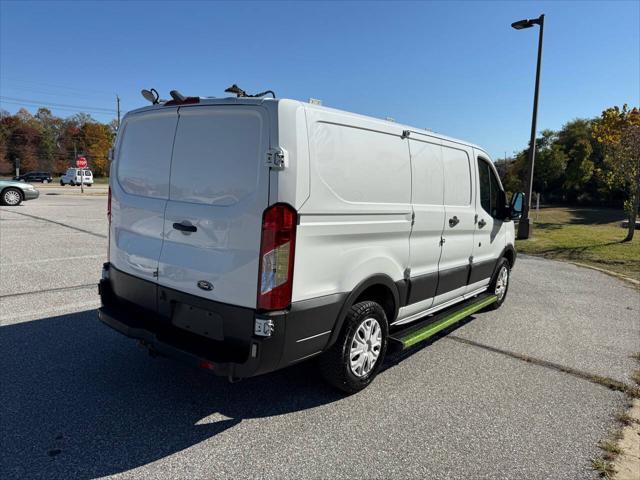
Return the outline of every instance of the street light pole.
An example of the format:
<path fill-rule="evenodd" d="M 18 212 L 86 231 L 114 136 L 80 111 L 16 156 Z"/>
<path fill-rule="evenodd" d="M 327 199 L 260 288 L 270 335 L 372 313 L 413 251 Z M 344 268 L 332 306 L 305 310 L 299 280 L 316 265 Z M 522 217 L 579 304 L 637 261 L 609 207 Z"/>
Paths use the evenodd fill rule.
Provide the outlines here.
<path fill-rule="evenodd" d="M 535 25 L 539 25 L 539 34 L 536 75 L 530 139 L 528 157 L 528 166 L 525 186 L 526 190 L 526 201 L 524 202 L 522 216 L 519 223 L 518 230 L 518 239 L 528 239 L 531 234 L 531 228 L 532 222 L 529 214 L 531 206 L 533 179 L 535 159 L 537 114 L 542 53 L 544 21 L 545 16 L 543 13 L 538 19 L 522 20 L 512 23 L 512 27 L 518 30 L 531 27 Z"/>

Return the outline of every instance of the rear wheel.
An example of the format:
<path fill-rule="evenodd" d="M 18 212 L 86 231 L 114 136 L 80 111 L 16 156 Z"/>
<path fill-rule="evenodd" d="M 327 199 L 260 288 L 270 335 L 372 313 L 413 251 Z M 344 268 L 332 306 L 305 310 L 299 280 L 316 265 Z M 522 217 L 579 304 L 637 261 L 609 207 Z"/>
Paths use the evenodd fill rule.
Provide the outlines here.
<path fill-rule="evenodd" d="M 60 181 L 60 185 L 63 186 L 65 185 L 63 181 L 61 179 Z"/>
<path fill-rule="evenodd" d="M 75 186 L 75 181 L 71 180 L 69 183 L 69 185 L 74 186 Z"/>
<path fill-rule="evenodd" d="M 333 386 L 347 393 L 355 393 L 363 389 L 371 383 L 381 368 L 386 352 L 388 340 L 388 322 L 384 311 L 380 305 L 371 301 L 364 301 L 356 304 L 351 307 L 345 319 L 341 334 L 334 345 L 319 358 L 320 371 L 327 382 Z"/>
<path fill-rule="evenodd" d="M 497 309 L 503 304 L 506 298 L 508 290 L 510 277 L 510 264 L 506 258 L 502 257 L 499 261 L 494 276 L 490 285 L 489 292 L 497 296 L 497 301 L 486 308 L 490 309 Z"/>
<path fill-rule="evenodd" d="M 22 193 L 19 189 L 15 188 L 8 188 L 3 190 L 0 198 L 0 202 L 2 205 L 13 206 L 17 206 L 22 202 L 23 198 Z"/>

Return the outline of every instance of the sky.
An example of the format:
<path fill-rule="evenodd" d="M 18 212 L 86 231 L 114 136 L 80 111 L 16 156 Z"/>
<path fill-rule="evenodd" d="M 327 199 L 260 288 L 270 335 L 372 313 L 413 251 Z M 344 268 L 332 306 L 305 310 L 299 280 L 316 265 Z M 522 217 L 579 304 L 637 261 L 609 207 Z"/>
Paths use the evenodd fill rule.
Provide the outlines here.
<path fill-rule="evenodd" d="M 605 107 L 625 104 L 640 105 L 640 1 L 539 1 L 305 2 L 251 2 L 245 3 L 148 1 L 144 2 L 37 2 L 0 0 L 0 107 L 13 113 L 23 106 L 34 113 L 39 105 L 48 106 L 55 114 L 66 117 L 85 110 L 101 122 L 115 118 L 116 94 L 120 97 L 123 112 L 146 105 L 139 90 L 155 87 L 165 99 L 172 88 L 193 96 L 226 96 L 224 89 L 234 83 L 251 93 L 271 89 L 280 97 L 306 101 L 311 97 L 321 99 L 324 105 L 428 129 L 481 145 L 496 159 L 527 147 L 530 131 L 538 34 L 538 27 L 517 31 L 509 27 L 513 21 L 545 15 L 545 24 L 538 129 L 558 129 L 571 119 L 598 116 Z"/>

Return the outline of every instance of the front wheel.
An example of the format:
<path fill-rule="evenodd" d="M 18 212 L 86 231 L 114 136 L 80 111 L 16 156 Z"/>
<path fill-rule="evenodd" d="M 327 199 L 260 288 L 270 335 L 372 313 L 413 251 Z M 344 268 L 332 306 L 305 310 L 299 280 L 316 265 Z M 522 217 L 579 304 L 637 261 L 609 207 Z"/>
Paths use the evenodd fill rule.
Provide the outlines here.
<path fill-rule="evenodd" d="M 16 206 L 20 204 L 23 199 L 22 194 L 20 190 L 16 188 L 6 188 L 2 193 L 0 199 L 0 203 L 3 205 L 12 206 Z"/>
<path fill-rule="evenodd" d="M 493 293 L 497 298 L 497 300 L 486 308 L 495 310 L 503 304 L 506 298 L 508 290 L 510 277 L 510 264 L 506 258 L 502 257 L 499 261 L 493 278 L 490 287 L 489 292 Z"/>
<path fill-rule="evenodd" d="M 363 301 L 352 306 L 347 315 L 340 335 L 335 344 L 319 358 L 319 366 L 321 374 L 329 384 L 349 394 L 356 393 L 369 385 L 378 373 L 383 363 L 386 352 L 388 340 L 388 324 L 385 312 L 379 304 L 371 301 Z"/>

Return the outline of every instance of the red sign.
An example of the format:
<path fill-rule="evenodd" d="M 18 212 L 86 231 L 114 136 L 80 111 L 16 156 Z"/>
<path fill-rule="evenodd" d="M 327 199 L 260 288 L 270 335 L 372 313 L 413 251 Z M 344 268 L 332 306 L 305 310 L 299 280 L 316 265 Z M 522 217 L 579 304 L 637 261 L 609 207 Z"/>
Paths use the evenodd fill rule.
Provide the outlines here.
<path fill-rule="evenodd" d="M 79 168 L 86 168 L 87 166 L 87 161 L 85 157 L 78 157 L 76 160 L 76 166 Z"/>

